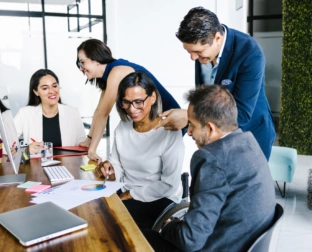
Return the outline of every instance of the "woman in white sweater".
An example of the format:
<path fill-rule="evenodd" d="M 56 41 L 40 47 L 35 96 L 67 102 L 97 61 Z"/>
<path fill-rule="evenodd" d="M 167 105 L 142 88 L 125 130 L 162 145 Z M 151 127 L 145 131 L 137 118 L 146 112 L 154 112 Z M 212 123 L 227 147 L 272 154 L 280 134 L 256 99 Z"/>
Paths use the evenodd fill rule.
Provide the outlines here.
<path fill-rule="evenodd" d="M 30 81 L 28 105 L 20 109 L 16 115 L 14 121 L 18 137 L 23 135 L 24 143 L 29 144 L 29 154 L 37 154 L 41 149 L 42 142 L 52 142 L 54 146 L 75 146 L 85 139 L 86 135 L 78 109 L 62 104 L 61 104 L 59 80 L 57 76 L 51 70 L 45 69 L 40 69 L 33 74 Z"/>
<path fill-rule="evenodd" d="M 159 215 L 167 206 L 173 202 L 180 202 L 182 193 L 181 178 L 181 173 L 183 161 L 184 147 L 181 131 L 169 131 L 162 128 L 155 131 L 154 127 L 159 123 L 161 119 L 158 115 L 161 111 L 161 98 L 152 80 L 146 73 L 137 71 L 128 75 L 123 79 L 119 85 L 117 97 L 117 108 L 121 121 L 116 129 L 113 148 L 110 159 L 102 163 L 98 167 L 99 173 L 111 180 L 115 180 L 127 183 L 121 190 L 117 192 L 130 213 L 140 228 L 151 228 L 153 224 Z"/>

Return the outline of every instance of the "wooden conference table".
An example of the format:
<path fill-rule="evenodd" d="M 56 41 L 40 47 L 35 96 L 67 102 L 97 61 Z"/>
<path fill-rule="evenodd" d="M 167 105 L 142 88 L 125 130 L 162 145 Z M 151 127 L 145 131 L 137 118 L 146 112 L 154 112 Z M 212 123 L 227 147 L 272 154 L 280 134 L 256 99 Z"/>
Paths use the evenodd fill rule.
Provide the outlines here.
<path fill-rule="evenodd" d="M 23 247 L 15 237 L 0 225 L 0 251 L 114 251 L 153 251 L 153 250 L 135 223 L 127 210 L 117 195 L 114 194 L 108 198 L 102 198 L 95 200 L 89 202 L 72 209 L 69 211 L 88 221 L 88 227 L 84 229 L 28 247 Z M 16 184 L 14 185 L 0 186 L 0 213 L 32 205 L 30 201 L 31 196 L 22 189 L 17 188 Z M 66 166 L 76 179 L 85 179 L 100 180 L 93 170 L 86 172 L 80 169 L 80 165 L 89 163 L 87 156 L 74 156 L 59 158 L 61 165 Z M 43 171 L 40 160 L 31 160 L 29 164 L 20 165 L 19 173 L 26 173 L 26 181 L 40 181 L 44 184 L 51 184 Z M 2 158 L 3 163 L 0 166 L 0 175 L 4 175 L 13 174 L 13 170 L 7 162 L 6 164 L 6 158 Z"/>

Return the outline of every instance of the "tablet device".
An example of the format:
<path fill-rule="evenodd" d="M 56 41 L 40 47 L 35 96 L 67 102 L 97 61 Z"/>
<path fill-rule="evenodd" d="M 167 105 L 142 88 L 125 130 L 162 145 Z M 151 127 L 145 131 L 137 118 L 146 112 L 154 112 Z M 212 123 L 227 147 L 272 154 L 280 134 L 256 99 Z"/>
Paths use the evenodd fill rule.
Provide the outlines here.
<path fill-rule="evenodd" d="M 88 223 L 81 218 L 66 210 L 51 202 L 46 202 L 41 204 L 18 209 L 0 214 L 0 224 L 6 228 L 9 232 L 17 238 L 22 245 L 27 246 L 31 245 L 51 239 L 77 230 L 87 227 Z"/>

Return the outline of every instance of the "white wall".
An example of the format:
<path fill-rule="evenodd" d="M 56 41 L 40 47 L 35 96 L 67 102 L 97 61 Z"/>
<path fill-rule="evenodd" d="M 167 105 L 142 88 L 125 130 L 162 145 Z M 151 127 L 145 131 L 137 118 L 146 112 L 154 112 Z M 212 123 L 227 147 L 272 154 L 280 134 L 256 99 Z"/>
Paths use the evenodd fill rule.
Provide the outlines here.
<path fill-rule="evenodd" d="M 247 0 L 217 0 L 216 3 L 216 13 L 218 17 L 220 22 L 226 25 L 231 28 L 247 33 L 248 29 L 247 24 L 248 2 Z M 236 9 L 237 4 L 242 7 L 238 9 Z"/>
<path fill-rule="evenodd" d="M 142 65 L 152 72 L 155 76 L 177 100 L 181 107 L 188 108 L 183 98 L 183 94 L 194 87 L 194 62 L 190 60 L 188 53 L 183 49 L 182 44 L 175 36 L 180 24 L 184 17 L 191 8 L 199 6 L 209 9 L 214 12 L 220 17 L 220 21 L 230 27 L 246 32 L 247 28 L 247 0 L 243 0 L 243 7 L 236 11 L 234 0 L 191 0 L 159 0 L 155 1 L 151 0 L 106 0 L 108 45 L 110 47 L 115 58 L 123 58 L 136 63 Z M 190 159 L 193 153 L 197 148 L 193 140 L 186 135 L 184 140 L 188 150 L 194 150 L 186 152 L 183 171 L 189 171 L 189 165 Z M 115 109 L 111 115 L 111 134 L 119 121 Z"/>

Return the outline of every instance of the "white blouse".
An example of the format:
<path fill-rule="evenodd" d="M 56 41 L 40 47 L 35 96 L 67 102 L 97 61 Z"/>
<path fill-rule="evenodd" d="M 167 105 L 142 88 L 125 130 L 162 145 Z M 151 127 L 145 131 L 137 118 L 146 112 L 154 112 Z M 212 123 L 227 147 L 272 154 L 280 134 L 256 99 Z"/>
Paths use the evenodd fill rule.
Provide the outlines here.
<path fill-rule="evenodd" d="M 181 176 L 184 154 L 184 145 L 181 131 L 171 131 L 161 128 L 142 133 L 138 132 L 133 129 L 133 122 L 123 122 L 121 121 L 115 131 L 115 137 L 111 156 L 109 160 L 113 166 L 115 171 L 116 180 L 126 183 L 122 191 L 130 190 L 130 194 L 134 199 L 145 202 L 150 202 L 165 197 L 177 203 L 181 202 L 182 191 Z"/>

